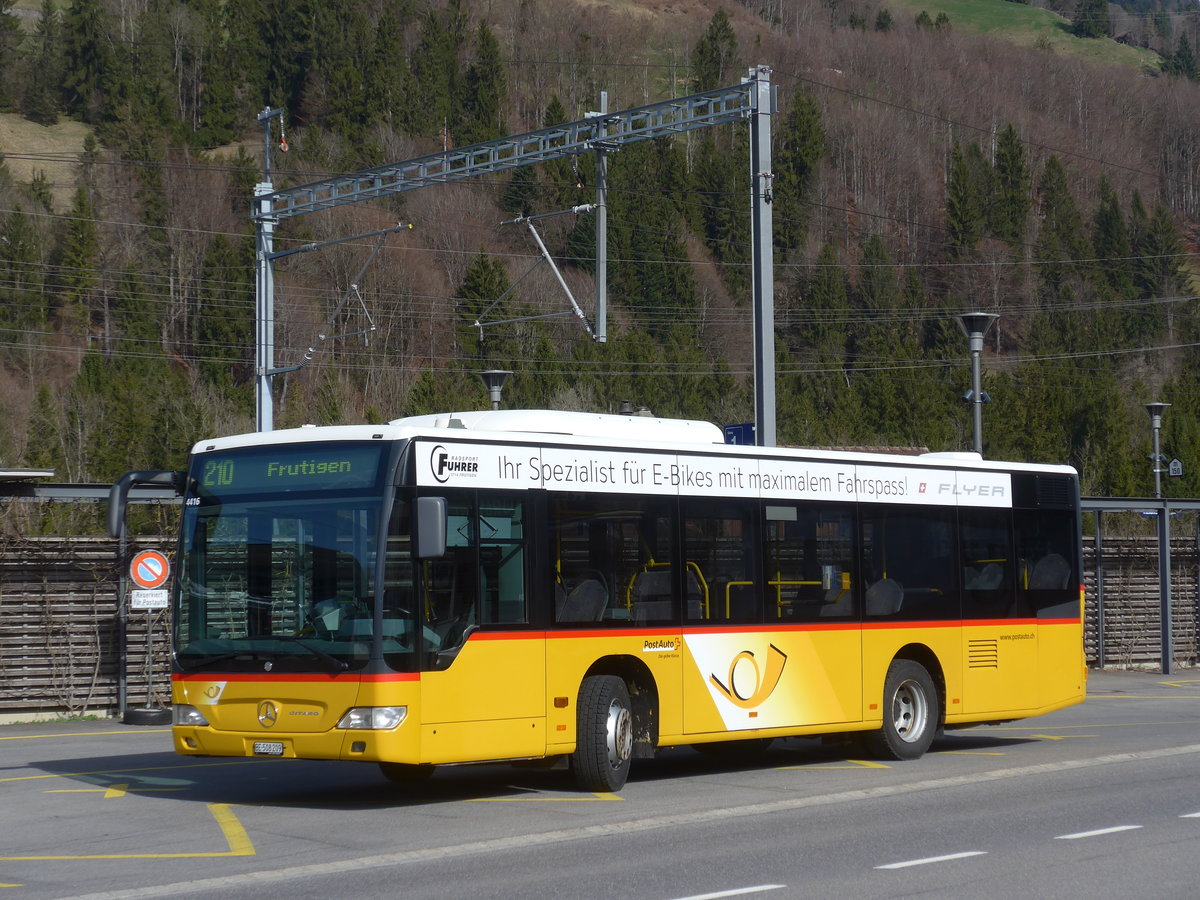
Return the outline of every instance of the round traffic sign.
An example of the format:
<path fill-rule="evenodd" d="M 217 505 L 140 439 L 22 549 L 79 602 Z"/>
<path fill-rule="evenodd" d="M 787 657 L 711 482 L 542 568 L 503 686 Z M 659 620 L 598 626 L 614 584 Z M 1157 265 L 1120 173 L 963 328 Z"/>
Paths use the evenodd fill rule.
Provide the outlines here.
<path fill-rule="evenodd" d="M 130 566 L 130 576 L 132 580 L 140 589 L 153 589 L 161 587 L 168 580 L 170 572 L 170 563 L 164 554 L 155 550 L 146 550 L 138 553 L 133 557 Z"/>

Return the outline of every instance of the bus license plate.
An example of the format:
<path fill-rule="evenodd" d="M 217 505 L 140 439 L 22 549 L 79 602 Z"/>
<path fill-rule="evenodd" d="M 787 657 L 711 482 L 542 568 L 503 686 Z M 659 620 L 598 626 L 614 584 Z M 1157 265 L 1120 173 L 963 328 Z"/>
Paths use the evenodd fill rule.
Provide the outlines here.
<path fill-rule="evenodd" d="M 283 742 L 257 741 L 253 745 L 253 752 L 255 755 L 278 756 L 282 756 L 284 752 L 284 746 Z"/>

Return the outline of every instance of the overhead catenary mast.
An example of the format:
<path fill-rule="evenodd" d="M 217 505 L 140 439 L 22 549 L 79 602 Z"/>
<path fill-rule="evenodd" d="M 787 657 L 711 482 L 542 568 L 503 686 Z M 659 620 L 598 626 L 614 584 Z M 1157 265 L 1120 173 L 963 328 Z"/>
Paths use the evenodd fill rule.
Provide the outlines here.
<path fill-rule="evenodd" d="M 282 219 L 387 196 L 432 185 L 508 170 L 546 160 L 595 152 L 597 157 L 597 273 L 604 273 L 607 262 L 601 229 L 606 227 L 607 154 L 627 144 L 746 119 L 751 127 L 750 153 L 756 440 L 762 446 L 775 444 L 774 294 L 771 215 L 772 189 L 770 123 L 776 104 L 768 66 L 755 66 L 740 84 L 609 114 L 606 94 L 601 95 L 600 110 L 582 120 L 461 148 L 273 192 L 265 159 L 263 183 L 257 185 L 253 214 L 257 232 L 256 314 L 258 351 L 256 355 L 257 430 L 272 430 L 271 381 L 273 374 L 273 228 Z M 606 340 L 606 288 L 602 275 L 598 275 L 595 340 Z M 264 157 L 270 156 L 269 119 L 280 111 L 267 109 L 259 117 L 264 123 Z"/>

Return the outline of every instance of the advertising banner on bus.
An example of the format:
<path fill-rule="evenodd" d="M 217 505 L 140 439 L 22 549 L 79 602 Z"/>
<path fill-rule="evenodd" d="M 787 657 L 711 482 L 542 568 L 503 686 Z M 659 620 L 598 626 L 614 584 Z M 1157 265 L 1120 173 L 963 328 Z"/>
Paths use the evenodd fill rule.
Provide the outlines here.
<path fill-rule="evenodd" d="M 969 470 L 934 469 L 920 466 L 873 465 L 771 457 L 701 455 L 481 443 L 417 441 L 417 484 L 424 486 L 470 487 L 484 489 L 530 489 L 693 496 L 716 496 L 798 500 L 883 502 L 946 506 L 1009 507 L 1013 501 L 1009 473 Z"/>

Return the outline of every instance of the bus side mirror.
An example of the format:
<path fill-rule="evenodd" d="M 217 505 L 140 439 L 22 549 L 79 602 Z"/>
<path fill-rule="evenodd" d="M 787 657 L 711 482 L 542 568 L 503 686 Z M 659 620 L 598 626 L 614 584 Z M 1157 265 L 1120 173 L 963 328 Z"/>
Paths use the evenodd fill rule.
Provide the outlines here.
<path fill-rule="evenodd" d="M 111 538 L 120 538 L 124 535 L 127 500 L 131 488 L 136 485 L 152 485 L 172 488 L 179 497 L 183 495 L 186 482 L 186 473 L 178 471 L 155 470 L 127 472 L 110 487 L 107 523 L 108 532 Z"/>
<path fill-rule="evenodd" d="M 417 497 L 415 503 L 415 545 L 416 557 L 420 559 L 442 558 L 445 554 L 447 540 L 448 506 L 446 497 Z"/>

